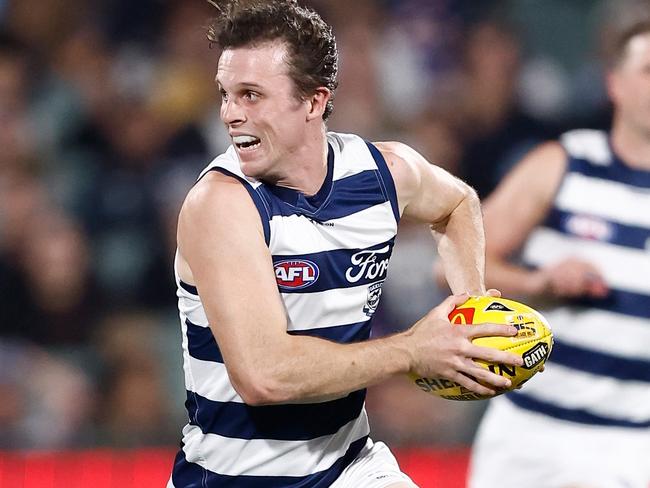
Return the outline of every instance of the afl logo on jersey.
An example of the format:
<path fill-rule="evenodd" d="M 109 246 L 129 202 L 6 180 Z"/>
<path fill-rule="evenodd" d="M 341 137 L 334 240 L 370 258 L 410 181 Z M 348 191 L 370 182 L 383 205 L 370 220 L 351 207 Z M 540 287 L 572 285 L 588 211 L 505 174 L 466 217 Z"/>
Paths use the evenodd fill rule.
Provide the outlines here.
<path fill-rule="evenodd" d="M 300 289 L 308 287 L 315 283 L 319 275 L 319 270 L 316 264 L 307 260 L 288 260 L 275 263 L 274 267 L 277 285 L 282 289 L 291 290 Z"/>
<path fill-rule="evenodd" d="M 565 222 L 565 228 L 570 233 L 586 239 L 604 241 L 610 240 L 613 234 L 613 226 L 607 221 L 598 217 L 587 215 L 576 214 L 568 217 Z"/>

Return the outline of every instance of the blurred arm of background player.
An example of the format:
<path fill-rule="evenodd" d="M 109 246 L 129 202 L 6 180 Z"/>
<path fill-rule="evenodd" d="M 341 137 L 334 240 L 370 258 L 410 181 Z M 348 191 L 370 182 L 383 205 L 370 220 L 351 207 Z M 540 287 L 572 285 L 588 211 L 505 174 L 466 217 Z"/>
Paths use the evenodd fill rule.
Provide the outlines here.
<path fill-rule="evenodd" d="M 562 298 L 585 296 L 602 297 L 608 293 L 607 287 L 595 265 L 576 256 L 571 256 L 537 269 L 530 269 L 511 263 L 508 259 L 520 248 L 534 228 L 543 222 L 555 196 L 566 169 L 567 155 L 558 142 L 548 142 L 531 151 L 506 177 L 484 203 L 484 221 L 486 236 L 486 277 L 488 285 L 498 288 L 506 296 L 548 296 Z"/>

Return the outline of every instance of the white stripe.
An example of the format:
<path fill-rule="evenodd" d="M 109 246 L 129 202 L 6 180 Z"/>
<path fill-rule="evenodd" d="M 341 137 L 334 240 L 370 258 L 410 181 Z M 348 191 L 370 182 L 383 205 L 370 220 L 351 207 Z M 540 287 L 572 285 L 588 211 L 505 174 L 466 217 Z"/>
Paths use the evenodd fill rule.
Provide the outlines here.
<path fill-rule="evenodd" d="M 555 337 L 565 343 L 608 354 L 634 359 L 650 361 L 650 320 L 638 318 L 609 311 L 593 309 L 586 310 L 563 306 L 549 311 L 540 309 L 552 328 Z"/>
<path fill-rule="evenodd" d="M 249 440 L 230 438 L 212 434 L 203 434 L 198 426 L 187 425 L 183 430 L 183 449 L 189 462 L 193 462 L 212 472 L 232 476 L 246 475 L 257 476 L 306 476 L 330 468 L 338 459 L 344 455 L 350 444 L 368 434 L 369 430 L 365 408 L 359 417 L 345 425 L 335 434 L 304 441 L 290 441 L 257 439 Z"/>
<path fill-rule="evenodd" d="M 334 150 L 336 163 L 334 167 L 333 180 L 337 180 L 368 170 L 376 170 L 377 166 L 364 140 L 353 134 L 329 133 L 328 140 Z M 341 147 L 343 147 L 343 151 L 341 153 Z"/>
<path fill-rule="evenodd" d="M 397 225 L 394 218 L 390 202 L 388 201 L 341 218 L 328 221 L 331 226 L 325 225 L 314 225 L 306 217 L 297 215 L 285 216 L 275 216 L 270 220 L 271 238 L 269 247 L 273 255 L 307 254 L 345 248 L 352 249 L 363 249 L 390 240 L 397 233 Z M 279 241 L 277 236 L 282 236 L 283 240 Z"/>
<path fill-rule="evenodd" d="M 366 321 L 369 317 L 363 312 L 363 305 L 367 302 L 368 284 L 350 288 L 342 288 L 310 293 L 282 293 L 282 297 L 288 312 L 288 330 L 304 330 L 344 325 Z"/>
<path fill-rule="evenodd" d="M 189 347 L 187 333 L 187 327 L 184 314 L 180 313 L 179 314 L 181 326 L 181 334 L 183 362 L 183 366 L 185 385 L 186 389 L 190 390 L 194 390 L 195 386 L 191 372 L 188 369 L 190 364 L 190 360 Z"/>
<path fill-rule="evenodd" d="M 561 137 L 562 144 L 570 155 L 579 158 L 584 159 L 601 166 L 611 164 L 611 152 L 605 132 L 591 129 L 578 129 L 564 133 Z"/>
<path fill-rule="evenodd" d="M 225 365 L 217 362 L 200 360 L 188 355 L 187 363 L 184 368 L 186 385 L 192 385 L 190 390 L 210 400 L 220 402 L 231 402 L 244 403 L 243 399 L 239 396 L 232 386 Z"/>
<path fill-rule="evenodd" d="M 179 294 L 178 306 L 180 313 L 183 314 L 182 320 L 186 317 L 193 324 L 202 327 L 209 327 L 209 322 L 202 304 L 199 298 L 188 293 L 181 289 L 179 289 L 178 296 Z M 184 295 L 180 296 L 182 292 Z"/>
<path fill-rule="evenodd" d="M 237 175 L 245 180 L 255 189 L 262 184 L 262 183 L 255 179 L 245 176 L 241 169 L 239 158 L 236 151 L 232 145 L 230 145 L 227 150 L 212 161 L 207 167 L 203 169 L 198 178 L 199 179 L 214 167 L 221 167 L 236 175 Z"/>
<path fill-rule="evenodd" d="M 623 381 L 575 370 L 553 363 L 547 363 L 545 371 L 535 376 L 524 386 L 523 391 L 532 397 L 567 409 L 582 409 L 604 417 L 641 422 L 650 420 L 650 389 L 647 382 Z"/>
<path fill-rule="evenodd" d="M 650 261 L 648 253 L 644 250 L 633 249 L 602 242 L 573 237 L 548 228 L 537 228 L 527 242 L 523 254 L 525 261 L 532 265 L 541 266 L 552 264 L 569 257 L 578 257 L 592 263 L 601 273 L 609 286 L 625 291 L 646 294 L 650 294 Z"/>
<path fill-rule="evenodd" d="M 642 227 L 650 227 L 650 190 L 645 188 L 633 187 L 622 183 L 591 177 L 576 173 L 569 173 L 564 180 L 556 201 L 556 206 L 562 210 L 599 216 L 614 222 Z"/>

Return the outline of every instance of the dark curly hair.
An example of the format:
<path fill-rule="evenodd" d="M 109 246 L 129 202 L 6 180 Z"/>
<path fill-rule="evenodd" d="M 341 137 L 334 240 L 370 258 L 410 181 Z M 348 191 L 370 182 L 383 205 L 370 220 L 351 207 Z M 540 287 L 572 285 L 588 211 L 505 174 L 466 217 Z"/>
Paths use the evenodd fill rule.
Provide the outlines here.
<path fill-rule="evenodd" d="M 280 40 L 286 43 L 289 56 L 288 63 L 288 74 L 295 84 L 300 98 L 312 95 L 317 87 L 327 87 L 332 94 L 323 114 L 323 119 L 327 120 L 333 109 L 333 96 L 338 84 L 337 80 L 338 68 L 338 53 L 335 38 L 329 25 L 312 9 L 300 6 L 293 0 L 206 0 L 217 9 L 218 13 L 209 26 L 207 36 L 210 42 L 216 44 L 223 49 L 250 46 L 276 40 Z"/>

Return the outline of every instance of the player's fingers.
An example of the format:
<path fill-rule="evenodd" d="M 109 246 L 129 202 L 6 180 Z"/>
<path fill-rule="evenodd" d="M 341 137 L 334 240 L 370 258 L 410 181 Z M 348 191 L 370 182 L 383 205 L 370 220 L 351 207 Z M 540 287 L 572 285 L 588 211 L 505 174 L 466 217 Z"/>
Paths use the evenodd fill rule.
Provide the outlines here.
<path fill-rule="evenodd" d="M 508 337 L 517 335 L 518 331 L 515 327 L 511 325 L 486 323 L 472 325 L 471 327 L 462 328 L 468 338 L 473 339 L 473 338 L 495 336 L 503 336 Z"/>
<path fill-rule="evenodd" d="M 468 352 L 469 357 L 492 363 L 497 363 L 506 364 L 514 366 L 523 366 L 523 361 L 522 357 L 515 354 L 490 347 L 474 346 Z"/>
<path fill-rule="evenodd" d="M 471 375 L 475 380 L 493 387 L 498 390 L 506 389 L 511 387 L 512 383 L 510 379 L 492 372 L 482 367 L 471 361 L 472 365 L 467 373 Z"/>
<path fill-rule="evenodd" d="M 453 309 L 457 306 L 462 304 L 468 300 L 469 295 L 465 293 L 457 295 L 450 295 L 434 309 L 435 313 L 446 318 Z"/>
<path fill-rule="evenodd" d="M 498 290 L 493 288 L 486 290 L 486 295 L 491 297 L 495 297 L 497 298 L 501 297 L 501 292 Z"/>
<path fill-rule="evenodd" d="M 459 372 L 450 379 L 471 391 L 479 395 L 488 396 L 493 396 L 496 392 L 492 389 L 485 386 L 477 382 L 474 378 L 469 375 Z"/>

